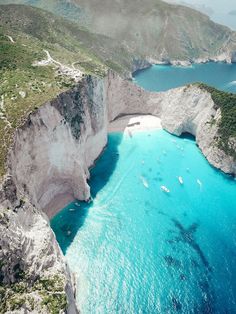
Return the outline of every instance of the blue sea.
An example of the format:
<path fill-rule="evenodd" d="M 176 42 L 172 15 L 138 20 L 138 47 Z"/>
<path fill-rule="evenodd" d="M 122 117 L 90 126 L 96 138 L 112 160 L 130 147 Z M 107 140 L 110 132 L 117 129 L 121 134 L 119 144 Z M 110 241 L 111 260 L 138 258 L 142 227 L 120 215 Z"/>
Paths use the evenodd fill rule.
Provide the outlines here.
<path fill-rule="evenodd" d="M 90 182 L 94 201 L 90 204 L 75 202 L 64 209 L 52 220 L 51 224 L 72 271 L 77 275 L 78 285 L 78 299 L 82 313 L 99 313 L 103 314 L 124 313 L 236 313 L 236 181 L 212 168 L 203 156 L 192 139 L 175 137 L 162 130 L 155 131 L 134 133 L 132 138 L 126 135 L 116 134 L 109 135 L 108 147 L 93 169 Z M 171 191 L 167 193 L 160 189 L 163 184 Z M 183 185 L 179 181 L 178 176 L 183 177 Z"/>
<path fill-rule="evenodd" d="M 107 148 L 91 171 L 90 185 L 93 198 L 93 202 L 89 204 L 77 201 L 70 204 L 51 220 L 51 225 L 72 272 L 76 275 L 78 304 L 82 314 L 170 314 L 178 313 L 211 314 L 236 314 L 236 180 L 211 167 L 198 148 L 193 138 L 188 136 L 179 138 L 171 135 L 163 130 L 150 131 L 133 133 L 133 137 L 122 133 L 114 133 L 109 135 Z M 163 191 L 163 186 L 170 192 Z"/>
<path fill-rule="evenodd" d="M 144 88 L 151 91 L 165 91 L 169 89 L 185 85 L 190 83 L 197 82 L 203 82 L 207 84 L 222 90 L 230 92 L 236 93 L 236 64 L 229 64 L 221 62 L 216 63 L 214 62 L 209 62 L 205 64 L 193 64 L 189 67 L 185 67 L 166 65 L 154 65 L 147 69 L 142 70 L 135 73 L 134 78 L 134 82 L 135 82 Z"/>

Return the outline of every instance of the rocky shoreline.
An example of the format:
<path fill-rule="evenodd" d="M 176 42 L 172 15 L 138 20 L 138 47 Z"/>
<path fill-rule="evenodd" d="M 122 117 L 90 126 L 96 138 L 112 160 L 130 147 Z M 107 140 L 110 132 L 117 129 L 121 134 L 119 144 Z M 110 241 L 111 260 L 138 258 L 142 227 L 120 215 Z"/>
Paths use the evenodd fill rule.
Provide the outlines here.
<path fill-rule="evenodd" d="M 1 214 L 0 227 L 0 244 L 2 249 L 0 253 L 0 259 L 3 263 L 2 272 L 2 284 L 6 287 L 13 287 L 27 279 L 17 277 L 19 272 L 26 274 L 24 278 L 28 278 L 32 285 L 37 287 L 38 278 L 44 278 L 52 280 L 50 275 L 60 276 L 62 300 L 68 300 L 60 303 L 62 310 L 72 314 L 77 313 L 76 304 L 74 297 L 72 280 L 64 258 L 49 224 L 48 217 L 53 215 L 68 201 L 68 197 L 86 200 L 90 199 L 90 189 L 87 182 L 89 178 L 89 169 L 101 153 L 106 145 L 109 124 L 117 118 L 126 115 L 144 115 L 148 114 L 159 118 L 164 129 L 175 135 L 180 135 L 187 132 L 195 136 L 198 144 L 203 153 L 211 164 L 227 173 L 236 174 L 236 162 L 217 147 L 217 124 L 208 123 L 214 118 L 218 121 L 221 116 L 221 110 L 216 108 L 210 94 L 194 85 L 183 87 L 160 93 L 150 93 L 110 71 L 105 79 L 86 76 L 79 82 L 75 88 L 59 95 L 54 99 L 46 103 L 28 117 L 23 126 L 16 131 L 13 145 L 8 155 L 8 171 L 0 189 L 0 210 Z M 45 310 L 41 289 L 35 288 L 34 297 L 37 311 Z M 33 312 L 28 299 L 32 292 L 28 287 L 18 298 L 24 298 L 27 310 Z M 135 65 L 144 67 L 148 65 L 146 62 Z M 20 234 L 21 244 L 17 243 Z M 8 275 L 11 268 L 11 276 Z"/>
<path fill-rule="evenodd" d="M 208 57 L 198 58 L 183 60 L 178 60 L 166 58 L 158 60 L 151 58 L 147 58 L 147 60 L 150 65 L 154 64 L 159 65 L 166 65 L 181 66 L 186 67 L 190 66 L 195 63 L 198 64 L 206 63 L 211 62 L 222 62 L 230 64 L 236 62 L 236 52 L 231 52 L 233 53 L 223 53 L 217 56 Z M 143 68 L 138 69 L 142 71 Z"/>

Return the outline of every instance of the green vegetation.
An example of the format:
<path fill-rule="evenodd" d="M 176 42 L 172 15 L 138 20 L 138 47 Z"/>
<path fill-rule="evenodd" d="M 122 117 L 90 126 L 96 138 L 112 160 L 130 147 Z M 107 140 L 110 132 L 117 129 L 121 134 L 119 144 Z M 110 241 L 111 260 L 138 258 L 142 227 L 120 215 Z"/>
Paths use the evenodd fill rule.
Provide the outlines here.
<path fill-rule="evenodd" d="M 3 33 L 3 29 L 0 27 L 0 96 L 1 106 L 0 111 L 2 118 L 0 121 L 0 134 L 1 138 L 0 157 L 0 176 L 4 174 L 5 170 L 4 168 L 7 151 L 12 142 L 12 138 L 15 128 L 21 125 L 22 122 L 29 113 L 49 99 L 54 97 L 60 92 L 66 89 L 65 84 L 70 82 L 69 78 L 56 76 L 55 71 L 51 66 L 43 67 L 33 67 L 32 65 L 35 60 L 41 60 L 44 56 L 40 44 L 34 41 L 25 40 L 19 36 L 16 43 L 11 43 L 7 37 Z M 25 98 L 20 95 L 21 92 L 25 93 Z M 28 46 L 22 46 L 25 41 Z"/>
<path fill-rule="evenodd" d="M 91 34 L 87 31 L 74 24 L 43 10 L 27 6 L 19 5 L 0 5 L 0 135 L 1 139 L 0 150 L 0 178 L 4 175 L 6 158 L 8 150 L 12 142 L 13 136 L 15 129 L 21 125 L 30 112 L 35 110 L 48 100 L 52 99 L 60 93 L 74 86 L 76 82 L 69 76 L 59 73 L 56 64 L 48 64 L 44 66 L 36 66 L 37 62 L 48 59 L 45 50 L 49 51 L 53 59 L 72 69 L 79 70 L 85 73 L 92 74 L 103 77 L 109 67 L 119 71 L 119 73 L 124 74 L 130 71 L 132 64 L 132 57 L 124 48 L 105 36 Z M 12 36 L 13 43 L 8 36 Z"/>
<path fill-rule="evenodd" d="M 219 135 L 218 143 L 218 147 L 224 151 L 228 154 L 234 157 L 236 161 L 236 152 L 234 148 L 230 144 L 230 138 L 236 138 L 236 94 L 229 93 L 221 91 L 202 83 L 198 84 L 201 89 L 205 90 L 211 94 L 212 99 L 215 103 L 216 107 L 221 109 L 221 119 L 218 125 L 219 129 L 218 131 Z M 212 123 L 216 123 L 213 120 Z"/>
<path fill-rule="evenodd" d="M 92 32 L 102 34 L 110 37 L 119 42 L 125 43 L 129 50 L 136 56 L 150 57 L 158 60 L 162 57 L 164 58 L 179 59 L 206 58 L 218 55 L 222 48 L 227 46 L 227 50 L 235 50 L 236 45 L 235 41 L 236 37 L 236 33 L 229 30 L 228 28 L 213 22 L 205 15 L 193 9 L 179 5 L 172 5 L 160 0 L 148 0 L 144 1 L 138 0 L 121 0 L 117 1 L 105 0 L 74 0 L 73 2 L 66 0 L 0 0 L 0 3 L 17 3 L 26 4 L 45 9 L 57 15 L 62 16 L 86 28 Z"/>
<path fill-rule="evenodd" d="M 29 311 L 35 310 L 35 307 L 43 309 L 47 311 L 47 313 L 54 314 L 58 314 L 66 309 L 67 305 L 67 300 L 66 295 L 64 291 L 64 282 L 63 278 L 58 275 L 54 275 L 53 277 L 45 278 L 40 278 L 36 280 L 32 285 L 25 274 L 24 278 L 22 278 L 15 283 L 10 285 L 8 285 L 1 283 L 0 286 L 0 313 L 4 313 L 7 311 L 13 311 L 19 309 L 23 307 Z"/>
<path fill-rule="evenodd" d="M 65 310 L 67 305 L 67 301 L 66 296 L 64 290 L 64 286 L 62 278 L 61 278 L 57 275 L 55 275 L 55 276 L 51 278 L 47 278 L 39 279 L 34 286 L 33 289 L 38 291 L 42 298 L 42 305 L 47 307 L 48 313 L 55 314 L 59 314 L 61 310 Z"/>

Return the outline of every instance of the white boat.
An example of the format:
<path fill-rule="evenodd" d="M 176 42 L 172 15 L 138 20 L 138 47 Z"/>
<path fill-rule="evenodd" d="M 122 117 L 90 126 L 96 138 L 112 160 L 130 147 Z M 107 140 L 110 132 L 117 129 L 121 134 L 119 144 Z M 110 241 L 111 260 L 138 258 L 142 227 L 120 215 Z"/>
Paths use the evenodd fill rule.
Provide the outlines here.
<path fill-rule="evenodd" d="M 180 184 L 183 185 L 184 182 L 182 177 L 180 175 L 178 178 Z"/>
<path fill-rule="evenodd" d="M 197 178 L 197 182 L 201 188 L 202 185 L 202 182 L 198 179 Z"/>
<path fill-rule="evenodd" d="M 80 206 L 80 204 L 76 202 L 75 204 L 76 206 Z"/>
<path fill-rule="evenodd" d="M 150 188 L 149 187 L 147 180 L 143 177 L 141 175 L 140 179 L 141 178 L 143 184 L 146 188 Z"/>
<path fill-rule="evenodd" d="M 71 212 L 76 210 L 74 208 L 70 208 L 69 211 L 71 211 Z"/>
<path fill-rule="evenodd" d="M 161 188 L 161 190 L 167 193 L 170 193 L 170 190 L 165 186 L 163 185 L 159 188 Z"/>

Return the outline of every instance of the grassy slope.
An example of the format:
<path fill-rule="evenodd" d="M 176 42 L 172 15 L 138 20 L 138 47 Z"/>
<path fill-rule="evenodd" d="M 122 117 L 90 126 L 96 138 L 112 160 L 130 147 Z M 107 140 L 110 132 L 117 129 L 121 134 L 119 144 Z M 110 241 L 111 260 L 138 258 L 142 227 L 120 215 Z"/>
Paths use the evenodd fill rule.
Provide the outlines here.
<path fill-rule="evenodd" d="M 192 9 L 182 6 L 168 4 L 159 0 L 121 0 L 117 1 L 105 0 L 74 0 L 70 1 L 66 0 L 0 0 L 0 3 L 13 2 L 22 3 L 26 3 L 43 8 L 77 22 L 89 28 L 91 31 L 109 36 L 125 44 L 135 54 L 140 54 L 144 57 L 150 57 L 158 59 L 161 57 L 169 57 L 172 59 L 190 59 L 194 58 L 214 56 L 220 52 L 225 46 L 236 49 L 236 33 L 231 31 L 226 27 L 213 23 L 207 16 Z"/>
<path fill-rule="evenodd" d="M 226 154 L 231 155 L 236 161 L 236 152 L 234 147 L 229 143 L 232 138 L 236 139 L 236 94 L 228 93 L 216 89 L 205 84 L 200 83 L 198 86 L 203 89 L 207 91 L 211 94 L 213 100 L 217 107 L 221 109 L 221 119 L 218 126 L 218 130 L 219 136 L 217 144 L 219 148 L 226 152 Z M 215 123 L 214 119 L 211 123 Z"/>
<path fill-rule="evenodd" d="M 99 32 L 124 41 L 136 50 L 146 55 L 158 58 L 162 54 L 170 57 L 173 59 L 181 59 L 202 57 L 216 54 L 225 44 L 233 34 L 228 28 L 219 25 L 209 20 L 207 16 L 192 9 L 182 6 L 172 5 L 156 0 L 146 0 L 145 2 L 141 0 L 120 0 L 118 5 L 112 1 L 106 0 L 73 0 L 87 9 L 92 18 L 90 22 L 90 30 L 96 29 Z M 112 27 L 109 27 L 111 19 L 118 21 L 111 23 Z M 119 24 L 124 24 L 123 28 L 118 27 Z M 126 31 L 128 25 L 129 32 Z"/>
<path fill-rule="evenodd" d="M 112 40 L 104 36 L 90 34 L 88 31 L 78 28 L 78 26 L 43 10 L 26 6 L 6 5 L 2 5 L 0 10 L 0 101 L 4 100 L 4 107 L 0 109 L 0 135 L 1 139 L 0 148 L 0 177 L 5 173 L 4 167 L 7 151 L 12 139 L 15 128 L 19 126 L 28 113 L 36 108 L 46 101 L 53 98 L 59 93 L 73 86 L 74 82 L 68 77 L 62 76 L 58 76 L 53 66 L 36 67 L 31 65 L 36 61 L 46 59 L 46 55 L 43 49 L 47 49 L 54 58 L 64 64 L 69 65 L 76 61 L 75 66 L 87 73 L 92 73 L 99 76 L 103 76 L 106 72 L 109 66 L 122 73 L 130 69 L 132 62 L 132 58 L 123 48 L 112 42 Z M 22 91 L 26 93 L 25 99 L 18 93 Z M 10 41 L 7 35 L 12 36 L 15 43 Z M 6 122 L 8 120 L 12 127 Z"/>

